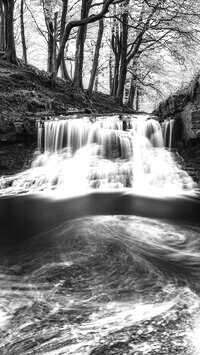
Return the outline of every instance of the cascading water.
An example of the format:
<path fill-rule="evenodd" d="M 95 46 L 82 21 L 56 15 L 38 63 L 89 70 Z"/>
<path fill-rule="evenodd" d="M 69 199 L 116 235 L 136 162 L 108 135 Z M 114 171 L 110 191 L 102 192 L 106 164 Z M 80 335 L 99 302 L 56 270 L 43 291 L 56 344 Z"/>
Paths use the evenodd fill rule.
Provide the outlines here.
<path fill-rule="evenodd" d="M 37 122 L 37 147 L 38 151 L 41 151 L 42 147 L 42 135 L 43 129 L 41 123 L 42 122 Z"/>
<path fill-rule="evenodd" d="M 171 119 L 170 122 L 170 131 L 169 144 L 169 148 L 171 151 L 172 145 L 173 132 L 174 120 L 175 119 Z"/>
<path fill-rule="evenodd" d="M 50 160 L 52 156 L 51 152 L 63 156 L 63 150 L 68 153 L 67 157 L 72 156 L 70 161 L 75 160 L 75 165 L 85 171 L 85 183 L 88 176 L 88 182 L 85 187 L 91 186 L 100 187 L 132 187 L 137 190 L 142 189 L 142 190 L 157 187 L 166 189 L 168 187 L 174 190 L 191 189 L 195 186 L 192 180 L 185 172 L 180 169 L 174 161 L 172 155 L 164 147 L 162 131 L 158 121 L 151 119 L 144 117 L 130 119 L 129 128 L 125 133 L 122 129 L 124 123 L 114 116 L 108 119 L 100 118 L 92 122 L 89 118 L 81 119 L 76 119 L 45 122 L 44 127 L 44 134 L 45 138 L 44 149 L 44 155 L 50 153 Z M 171 119 L 170 128 L 170 136 L 169 140 L 171 148 L 171 142 L 173 123 Z M 67 173 L 73 170 L 69 166 Z M 37 166 L 38 162 L 36 160 L 33 166 Z M 71 179 L 77 181 L 76 176 Z M 41 155 L 39 158 L 39 166 L 40 164 Z M 94 177 L 97 182 L 92 181 Z"/>
<path fill-rule="evenodd" d="M 164 147 L 168 147 L 170 151 L 172 147 L 173 133 L 173 129 L 175 120 L 173 119 L 167 119 L 163 122 L 162 127 L 163 131 Z"/>
<path fill-rule="evenodd" d="M 169 120 L 165 120 L 162 124 L 163 135 L 164 145 L 166 148 L 168 144 L 167 140 L 169 133 Z"/>
<path fill-rule="evenodd" d="M 2 338 L 0 349 L 1 354 L 30 355 L 39 354 L 52 355 L 63 354 L 74 355 L 149 354 L 173 354 L 190 355 L 199 354 L 198 338 L 200 302 L 200 282 L 199 201 L 194 192 L 195 185 L 191 178 L 175 163 L 172 153 L 164 147 L 162 131 L 157 121 L 140 116 L 127 118 L 125 123 L 117 117 L 106 119 L 105 117 L 46 121 L 38 125 L 38 151 L 30 169 L 14 176 L 1 178 L 0 219 L 1 250 L 0 259 L 0 277 L 1 281 L 0 300 L 0 331 Z"/>
<path fill-rule="evenodd" d="M 32 169 L 16 176 L 12 184 L 11 179 L 1 178 L 2 193 L 26 191 L 31 191 L 60 188 L 66 194 L 80 193 L 80 189 L 97 188 L 103 189 L 112 188 L 123 188 L 130 187 L 137 191 L 148 192 L 154 188 L 170 192 L 174 191 L 191 190 L 195 185 L 189 175 L 180 168 L 175 162 L 172 155 L 164 147 L 163 137 L 161 127 L 157 121 L 143 116 L 139 118 L 129 118 L 129 129 L 123 132 L 123 122 L 116 117 L 91 119 L 91 118 L 76 119 L 45 121 L 43 127 L 43 135 L 38 125 L 38 154 L 32 164 Z M 41 154 L 41 141 L 44 141 L 43 154 Z"/>

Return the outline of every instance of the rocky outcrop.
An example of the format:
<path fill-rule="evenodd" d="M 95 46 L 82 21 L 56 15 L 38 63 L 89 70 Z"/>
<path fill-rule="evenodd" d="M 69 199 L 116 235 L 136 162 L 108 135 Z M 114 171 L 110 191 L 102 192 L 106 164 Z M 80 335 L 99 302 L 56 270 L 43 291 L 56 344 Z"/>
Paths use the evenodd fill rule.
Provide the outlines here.
<path fill-rule="evenodd" d="M 158 116 L 160 121 L 174 119 L 173 145 L 178 146 L 182 144 L 186 145 L 190 142 L 195 142 L 200 140 L 200 73 L 195 76 L 188 86 L 178 91 L 173 95 L 169 96 L 166 100 L 160 103 L 158 107 L 153 113 Z"/>

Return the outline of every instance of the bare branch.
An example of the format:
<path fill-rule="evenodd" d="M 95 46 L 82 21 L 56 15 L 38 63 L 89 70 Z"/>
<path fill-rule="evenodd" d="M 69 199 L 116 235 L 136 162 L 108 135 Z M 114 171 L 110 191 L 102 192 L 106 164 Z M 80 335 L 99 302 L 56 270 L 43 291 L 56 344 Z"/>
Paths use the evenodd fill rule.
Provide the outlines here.
<path fill-rule="evenodd" d="M 27 4 L 26 5 L 27 9 L 29 12 L 36 26 L 39 33 L 44 37 L 46 42 L 48 41 L 47 38 L 44 33 L 40 28 L 31 10 Z"/>
<path fill-rule="evenodd" d="M 67 25 L 66 25 L 64 34 L 60 45 L 60 49 L 57 57 L 56 64 L 56 70 L 58 71 L 63 55 L 65 46 L 71 32 L 72 28 L 77 27 L 84 26 L 90 23 L 96 22 L 97 21 L 104 17 L 104 16 L 109 10 L 109 6 L 116 1 L 113 0 L 108 0 L 103 4 L 102 9 L 99 13 L 94 15 L 90 15 L 89 17 L 79 20 L 70 21 Z M 121 3 L 124 0 L 120 0 Z"/>

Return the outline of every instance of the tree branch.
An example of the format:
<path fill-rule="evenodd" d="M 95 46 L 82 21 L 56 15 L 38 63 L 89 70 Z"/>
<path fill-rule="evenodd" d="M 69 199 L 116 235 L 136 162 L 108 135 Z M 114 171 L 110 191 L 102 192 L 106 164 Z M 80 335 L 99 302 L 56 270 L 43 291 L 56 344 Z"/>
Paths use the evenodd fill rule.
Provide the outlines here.
<path fill-rule="evenodd" d="M 59 68 L 61 63 L 64 52 L 64 49 L 67 41 L 68 41 L 70 33 L 72 29 L 72 28 L 77 27 L 84 26 L 90 23 L 96 22 L 97 21 L 104 17 L 104 16 L 109 10 L 109 6 L 114 3 L 115 3 L 115 0 L 108 0 L 103 4 L 102 9 L 99 13 L 94 15 L 90 15 L 89 17 L 79 20 L 75 20 L 70 22 L 66 25 L 65 30 L 63 37 L 61 41 L 59 53 L 58 52 L 56 63 L 56 70 L 57 72 Z M 118 1 L 121 2 L 123 2 L 123 0 Z"/>

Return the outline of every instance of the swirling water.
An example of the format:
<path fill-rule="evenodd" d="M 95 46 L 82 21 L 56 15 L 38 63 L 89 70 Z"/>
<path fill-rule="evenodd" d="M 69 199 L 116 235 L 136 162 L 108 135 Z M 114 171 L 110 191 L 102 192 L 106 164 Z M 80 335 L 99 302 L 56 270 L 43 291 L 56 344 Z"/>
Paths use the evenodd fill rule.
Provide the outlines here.
<path fill-rule="evenodd" d="M 199 302 L 200 254 L 199 228 L 132 216 L 97 216 L 95 217 L 86 217 L 65 222 L 50 230 L 8 248 L 1 258 L 1 325 L 2 341 L 0 347 L 2 354 L 172 354 L 194 354 L 197 348 L 194 339 L 198 325 Z"/>

